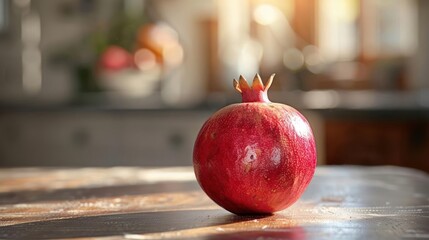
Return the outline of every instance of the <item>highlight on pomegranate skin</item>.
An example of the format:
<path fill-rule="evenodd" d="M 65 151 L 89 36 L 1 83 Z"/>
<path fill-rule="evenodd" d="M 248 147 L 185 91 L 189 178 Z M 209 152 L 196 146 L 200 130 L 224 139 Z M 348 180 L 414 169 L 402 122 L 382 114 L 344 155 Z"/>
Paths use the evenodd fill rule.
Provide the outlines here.
<path fill-rule="evenodd" d="M 264 85 L 258 73 L 250 86 L 241 75 L 238 81 L 234 80 L 234 87 L 242 96 L 242 103 L 238 103 L 227 106 L 214 113 L 203 125 L 195 141 L 193 156 L 194 172 L 201 187 L 212 200 L 225 209 L 236 214 L 268 214 L 285 209 L 297 201 L 307 187 L 313 177 L 317 162 L 315 142 L 311 128 L 305 117 L 295 109 L 285 104 L 273 103 L 268 99 L 267 92 L 274 78 L 274 73 Z"/>

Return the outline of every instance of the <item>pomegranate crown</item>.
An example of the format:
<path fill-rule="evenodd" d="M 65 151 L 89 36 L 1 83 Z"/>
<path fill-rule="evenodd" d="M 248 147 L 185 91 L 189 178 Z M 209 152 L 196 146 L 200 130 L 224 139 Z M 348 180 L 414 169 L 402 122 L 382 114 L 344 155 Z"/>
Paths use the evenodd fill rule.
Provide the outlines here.
<path fill-rule="evenodd" d="M 238 81 L 235 78 L 233 81 L 233 85 L 236 90 L 242 95 L 242 102 L 270 102 L 269 98 L 268 100 L 267 92 L 272 83 L 275 74 L 272 74 L 264 85 L 259 74 L 256 74 L 253 80 L 253 82 L 251 86 L 250 87 L 246 80 L 241 74 Z"/>

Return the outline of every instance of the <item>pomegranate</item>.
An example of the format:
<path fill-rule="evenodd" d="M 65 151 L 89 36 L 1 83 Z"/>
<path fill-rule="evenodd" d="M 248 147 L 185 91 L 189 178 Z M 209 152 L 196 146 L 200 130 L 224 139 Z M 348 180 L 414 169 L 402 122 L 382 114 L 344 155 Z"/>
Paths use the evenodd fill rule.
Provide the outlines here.
<path fill-rule="evenodd" d="M 194 172 L 201 187 L 210 198 L 219 205 L 229 211 L 236 214 L 269 214 L 286 208 L 298 200 L 312 179 L 317 164 L 315 142 L 312 131 L 305 117 L 292 107 L 278 103 L 273 103 L 268 99 L 267 92 L 274 77 L 274 73 L 264 86 L 259 75 L 257 73 L 250 87 L 242 75 L 237 82 L 234 78 L 234 87 L 242 96 L 242 103 L 232 104 L 221 109 L 212 115 L 203 125 L 196 139 L 193 155 Z"/>

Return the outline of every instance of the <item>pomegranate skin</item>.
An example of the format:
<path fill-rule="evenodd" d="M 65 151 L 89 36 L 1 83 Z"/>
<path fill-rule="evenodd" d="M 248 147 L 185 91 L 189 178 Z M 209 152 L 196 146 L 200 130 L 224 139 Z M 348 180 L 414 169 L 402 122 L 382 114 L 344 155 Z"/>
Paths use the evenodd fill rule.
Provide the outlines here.
<path fill-rule="evenodd" d="M 313 177 L 317 161 L 315 143 L 312 131 L 305 117 L 292 107 L 283 104 L 272 103 L 265 99 L 259 101 L 247 102 L 229 105 L 219 110 L 205 122 L 197 137 L 194 147 L 193 160 L 195 175 L 200 185 L 207 195 L 220 206 L 233 213 L 241 215 L 246 214 L 270 214 L 284 209 L 296 202 L 305 190 Z"/>

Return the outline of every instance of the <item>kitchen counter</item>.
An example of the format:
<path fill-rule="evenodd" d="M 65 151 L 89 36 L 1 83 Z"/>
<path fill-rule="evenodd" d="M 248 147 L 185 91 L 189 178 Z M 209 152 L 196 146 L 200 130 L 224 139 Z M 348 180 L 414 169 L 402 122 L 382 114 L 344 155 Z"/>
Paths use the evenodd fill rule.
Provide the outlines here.
<path fill-rule="evenodd" d="M 221 94 L 210 94 L 204 102 L 194 106 L 175 107 L 162 104 L 161 98 L 135 99 L 127 99 L 109 95 L 91 95 L 86 98 L 61 105 L 47 105 L 35 102 L 26 104 L 0 104 L 0 166 L 7 167 L 32 166 L 168 166 L 191 165 L 193 144 L 200 128 L 213 112 L 226 105 L 241 101 L 238 93 L 230 92 Z M 315 135 L 319 162 L 331 164 L 379 165 L 396 165 L 416 168 L 429 172 L 429 106 L 429 91 L 402 92 L 396 91 L 324 91 L 270 91 L 271 101 L 286 103 L 300 110 L 308 119 Z"/>
<path fill-rule="evenodd" d="M 0 239 L 7 239 L 146 239 L 261 239 L 336 239 L 388 239 L 429 238 L 429 175 L 415 170 L 393 167 L 347 167 L 319 167 L 312 182 L 301 199 L 290 208 L 270 216 L 236 216 L 215 205 L 200 189 L 196 181 L 191 167 L 151 168 L 124 167 L 104 168 L 18 168 L 0 169 Z"/>
<path fill-rule="evenodd" d="M 320 90 L 302 91 L 298 90 L 288 91 L 280 91 L 270 90 L 269 95 L 270 101 L 284 103 L 290 105 L 298 109 L 322 112 L 344 111 L 355 112 L 384 112 L 401 111 L 421 113 L 427 113 L 423 116 L 429 117 L 429 90 L 411 91 L 386 91 L 364 90 Z M 119 95 L 109 94 L 87 94 L 67 102 L 52 104 L 32 99 L 18 103 L 12 103 L 0 102 L 0 112 L 18 111 L 97 111 L 140 111 L 153 112 L 166 111 L 170 112 L 207 111 L 212 112 L 227 105 L 240 102 L 241 98 L 239 94 L 234 92 L 223 92 L 221 93 L 209 93 L 203 101 L 199 103 L 191 104 L 187 106 L 179 106 L 169 105 L 163 102 L 159 94 L 143 98 L 127 98 Z"/>

